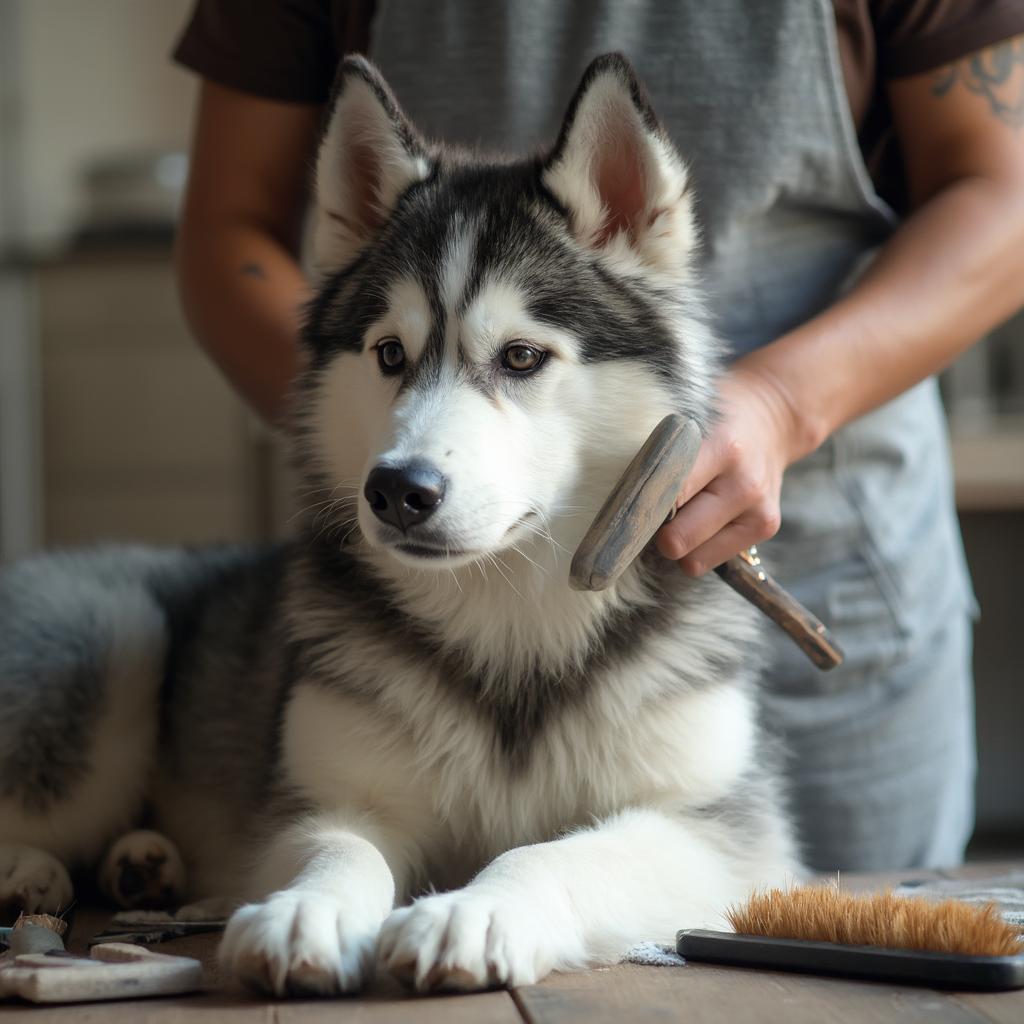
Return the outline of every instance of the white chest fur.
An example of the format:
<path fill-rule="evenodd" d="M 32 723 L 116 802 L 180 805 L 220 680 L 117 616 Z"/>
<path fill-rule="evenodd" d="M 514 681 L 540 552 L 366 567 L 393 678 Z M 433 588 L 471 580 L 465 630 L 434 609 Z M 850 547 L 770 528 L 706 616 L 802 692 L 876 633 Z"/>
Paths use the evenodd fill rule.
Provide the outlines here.
<path fill-rule="evenodd" d="M 722 685 L 625 708 L 610 689 L 564 711 L 540 733 L 526 763 L 511 770 L 488 724 L 462 701 L 436 693 L 430 721 L 404 721 L 369 703 L 313 685 L 300 685 L 290 700 L 285 722 L 283 752 L 286 777 L 318 807 L 379 815 L 417 838 L 429 863 L 464 862 L 467 870 L 504 849 L 540 840 L 630 806 L 694 807 L 723 798 L 749 762 L 753 740 L 752 699 L 738 687 Z"/>

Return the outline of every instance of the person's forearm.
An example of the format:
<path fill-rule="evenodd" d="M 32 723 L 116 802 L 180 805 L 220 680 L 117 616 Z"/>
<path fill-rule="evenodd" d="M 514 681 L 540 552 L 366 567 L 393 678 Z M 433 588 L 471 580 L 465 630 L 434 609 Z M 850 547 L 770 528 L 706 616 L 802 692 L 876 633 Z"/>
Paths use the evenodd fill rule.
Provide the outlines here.
<path fill-rule="evenodd" d="M 737 362 L 739 372 L 749 371 L 778 390 L 796 427 L 788 462 L 807 454 L 843 424 L 878 406 L 949 364 L 957 355 L 1024 303 L 1024 188 L 1010 181 L 998 182 L 979 177 L 960 180 L 934 196 L 902 225 L 855 288 L 823 313 L 783 337 Z"/>
<path fill-rule="evenodd" d="M 965 178 L 933 195 L 893 236 L 864 277 L 845 297 L 800 327 L 737 361 L 721 383 L 721 417 L 706 441 L 678 498 L 679 514 L 658 533 L 658 546 L 664 555 L 678 560 L 684 570 L 698 576 L 748 546 L 774 536 L 780 524 L 780 493 L 785 467 L 814 450 L 837 428 L 899 394 L 949 363 L 956 355 L 1024 302 L 1024 191 L 980 178 Z"/>
<path fill-rule="evenodd" d="M 309 296 L 309 286 L 292 252 L 265 229 L 254 223 L 226 221 L 208 228 L 191 226 L 186 218 L 178 242 L 179 280 L 184 308 L 192 330 L 234 386 L 269 423 L 278 424 L 284 419 L 287 389 L 298 367 L 298 338 L 302 305 Z"/>

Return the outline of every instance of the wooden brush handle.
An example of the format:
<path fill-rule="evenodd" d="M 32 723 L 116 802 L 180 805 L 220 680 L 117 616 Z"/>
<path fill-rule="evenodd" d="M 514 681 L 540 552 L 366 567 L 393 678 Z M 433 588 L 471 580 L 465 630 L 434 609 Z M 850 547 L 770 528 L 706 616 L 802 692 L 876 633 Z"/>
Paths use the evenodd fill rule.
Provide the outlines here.
<path fill-rule="evenodd" d="M 611 585 L 648 544 L 661 525 L 675 515 L 677 496 L 698 455 L 702 434 L 694 422 L 673 414 L 661 421 L 623 473 L 576 550 L 570 570 L 570 585 L 577 590 L 601 590 Z M 771 578 L 760 565 L 755 548 L 720 565 L 716 571 L 727 583 L 784 629 L 819 669 L 827 670 L 843 662 L 841 650 L 824 625 Z"/>
<path fill-rule="evenodd" d="M 610 586 L 650 542 L 655 533 L 674 513 L 676 499 L 683 481 L 691 470 L 700 448 L 701 434 L 696 422 L 671 414 L 660 422 L 634 457 L 605 501 L 575 552 L 570 569 L 570 586 L 577 590 L 598 591 Z"/>
<path fill-rule="evenodd" d="M 828 670 L 842 663 L 843 653 L 825 625 L 811 612 L 778 584 L 762 567 L 755 547 L 718 566 L 715 570 L 723 580 L 780 626 L 819 669 Z"/>

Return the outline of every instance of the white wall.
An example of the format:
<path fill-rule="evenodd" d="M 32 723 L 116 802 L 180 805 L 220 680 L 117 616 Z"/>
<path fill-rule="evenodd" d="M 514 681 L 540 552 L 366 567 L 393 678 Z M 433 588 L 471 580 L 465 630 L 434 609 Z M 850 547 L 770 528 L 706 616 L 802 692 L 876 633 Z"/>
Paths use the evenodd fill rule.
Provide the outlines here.
<path fill-rule="evenodd" d="M 20 63 L 16 156 L 24 203 L 21 220 L 28 243 L 45 243 L 59 240 L 71 226 L 80 204 L 76 175 L 85 161 L 115 151 L 160 148 L 187 149 L 195 77 L 170 63 L 169 53 L 191 10 L 191 0 L 0 0 L 12 4 Z"/>

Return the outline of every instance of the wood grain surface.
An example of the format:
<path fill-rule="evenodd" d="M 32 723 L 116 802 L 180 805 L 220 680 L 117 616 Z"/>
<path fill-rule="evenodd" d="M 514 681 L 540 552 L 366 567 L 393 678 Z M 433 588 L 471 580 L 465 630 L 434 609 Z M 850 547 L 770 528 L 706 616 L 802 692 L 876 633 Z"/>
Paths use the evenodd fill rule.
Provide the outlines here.
<path fill-rule="evenodd" d="M 465 996 L 412 997 L 396 987 L 384 985 L 364 997 L 327 1000 L 268 1001 L 220 991 L 214 957 L 217 935 L 199 935 L 160 944 L 159 952 L 196 957 L 204 963 L 206 991 L 195 996 L 88 1005 L 48 1007 L 8 1004 L 0 1008 L 3 1024 L 282 1024 L 472 1024 L 490 1022 L 497 1024 L 603 1024 L 607 1022 L 686 1022 L 690 1024 L 839 1024 L 888 1024 L 893 1021 L 938 1024 L 1021 1024 L 1024 1020 L 1024 991 L 987 994 L 944 993 L 927 989 L 691 964 L 681 967 L 647 967 L 623 965 L 549 977 L 536 986 Z M 971 865 L 956 872 L 911 872 L 843 876 L 842 883 L 856 890 L 877 888 L 908 878 L 951 876 L 987 877 L 1024 869 L 1024 861 Z M 68 947 L 81 953 L 89 936 L 106 925 L 110 914 L 89 907 L 77 913 Z"/>

